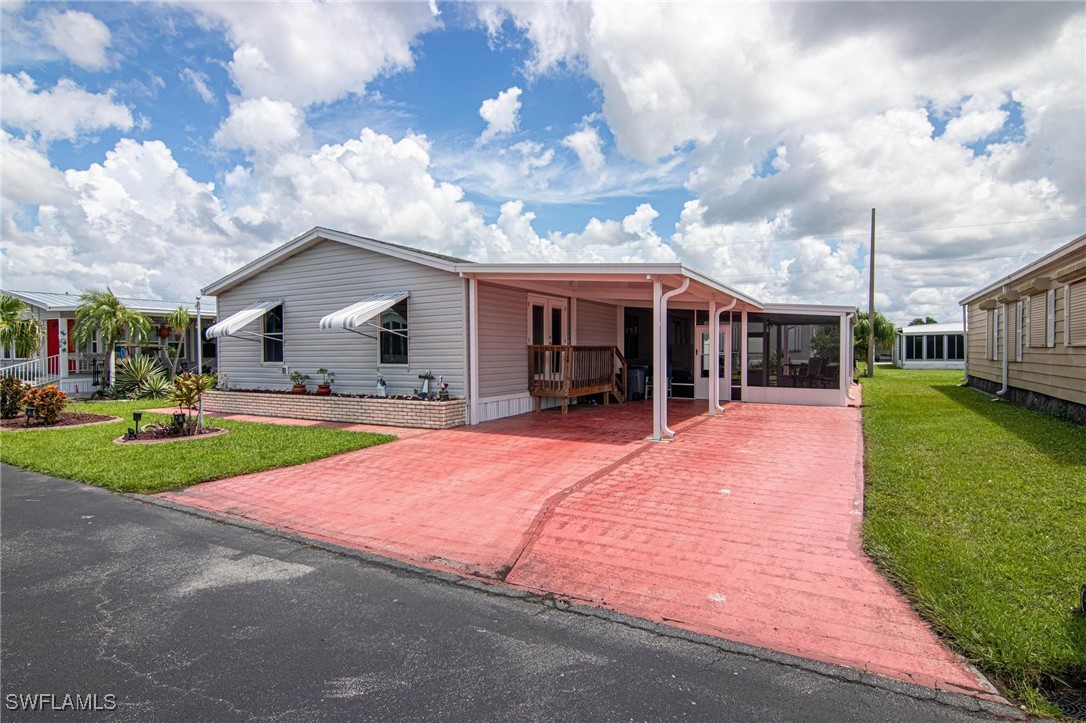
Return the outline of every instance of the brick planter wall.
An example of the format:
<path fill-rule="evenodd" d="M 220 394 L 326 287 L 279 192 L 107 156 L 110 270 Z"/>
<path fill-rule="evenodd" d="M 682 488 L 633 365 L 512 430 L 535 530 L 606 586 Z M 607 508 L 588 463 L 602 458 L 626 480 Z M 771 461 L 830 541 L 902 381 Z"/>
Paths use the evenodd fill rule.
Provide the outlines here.
<path fill-rule="evenodd" d="M 464 400 L 434 401 L 361 398 L 229 391 L 209 391 L 204 394 L 204 411 L 210 413 L 230 413 L 379 425 L 436 429 L 444 429 L 466 424 L 466 405 Z"/>

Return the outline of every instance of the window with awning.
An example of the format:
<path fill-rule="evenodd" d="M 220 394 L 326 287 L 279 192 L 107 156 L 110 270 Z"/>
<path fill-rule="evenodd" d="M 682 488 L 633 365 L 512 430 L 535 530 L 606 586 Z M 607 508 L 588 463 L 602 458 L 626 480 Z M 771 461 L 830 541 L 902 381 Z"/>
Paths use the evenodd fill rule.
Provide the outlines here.
<path fill-rule="evenodd" d="M 204 334 L 207 339 L 230 337 L 245 338 L 258 341 L 266 337 L 263 333 L 244 328 L 277 307 L 282 307 L 283 299 L 267 299 L 255 303 L 241 310 L 208 328 Z M 280 342 L 282 337 L 280 332 Z"/>

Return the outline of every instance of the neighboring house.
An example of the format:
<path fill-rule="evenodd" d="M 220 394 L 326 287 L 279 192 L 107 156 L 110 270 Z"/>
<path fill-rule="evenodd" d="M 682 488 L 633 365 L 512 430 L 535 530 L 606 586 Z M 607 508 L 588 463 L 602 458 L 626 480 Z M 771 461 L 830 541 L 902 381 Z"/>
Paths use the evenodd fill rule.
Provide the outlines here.
<path fill-rule="evenodd" d="M 895 366 L 907 369 L 964 369 L 965 341 L 964 328 L 961 322 L 953 323 L 919 324 L 898 329 L 893 352 L 893 362 Z"/>
<path fill-rule="evenodd" d="M 291 371 L 313 374 L 319 366 L 335 371 L 335 392 L 374 393 L 380 372 L 390 394 L 412 394 L 427 371 L 447 382 L 451 396 L 465 398 L 469 425 L 565 403 L 579 394 L 596 394 L 599 401 L 635 399 L 646 391 L 639 381 L 645 373 L 648 387 L 691 398 L 829 405 L 846 405 L 852 367 L 852 307 L 764 304 L 678 263 L 477 263 L 317 227 L 203 289 L 203 293 L 217 297 L 221 321 L 207 331 L 208 338 L 219 339 L 218 369 L 228 377 L 230 389 L 287 389 Z M 667 434 L 665 404 L 653 404 L 654 438 Z"/>
<path fill-rule="evenodd" d="M 58 293 L 0 290 L 4 294 L 20 299 L 29 305 L 31 314 L 41 322 L 45 332 L 45 339 L 37 355 L 29 359 L 16 358 L 12 349 L 0 349 L 0 371 L 14 374 L 37 385 L 53 383 L 71 396 L 85 397 L 94 393 L 99 385 L 104 366 L 108 364 L 109 352 L 97 338 L 83 347 L 77 347 L 72 336 L 81 296 L 77 293 Z M 118 343 L 116 347 L 125 349 L 125 354 L 138 349 L 144 353 L 152 353 L 160 357 L 166 365 L 166 349 L 180 344 L 181 336 L 178 330 L 170 329 L 168 334 L 162 321 L 180 306 L 184 306 L 193 318 L 192 326 L 184 331 L 184 345 L 180 364 L 186 368 L 195 366 L 197 355 L 197 335 L 194 302 L 146 300 L 118 297 L 123 304 L 148 316 L 153 324 L 153 332 L 150 338 L 139 344 Z M 202 327 L 206 327 L 213 323 L 216 315 L 214 299 L 201 305 Z M 204 358 L 215 359 L 215 343 L 205 342 Z"/>
<path fill-rule="evenodd" d="M 1067 417 L 1079 423 L 1086 423 L 1086 234 L 960 301 L 968 318 L 967 376 L 970 384 L 1025 405 Z"/>

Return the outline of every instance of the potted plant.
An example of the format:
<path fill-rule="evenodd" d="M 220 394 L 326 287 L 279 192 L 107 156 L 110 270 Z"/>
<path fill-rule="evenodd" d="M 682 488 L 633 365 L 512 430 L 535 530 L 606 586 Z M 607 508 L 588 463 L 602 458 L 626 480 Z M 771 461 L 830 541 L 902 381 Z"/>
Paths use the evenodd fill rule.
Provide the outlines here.
<path fill-rule="evenodd" d="M 316 394 L 322 396 L 326 396 L 331 394 L 331 385 L 334 381 L 335 377 L 335 373 L 325 368 L 318 368 L 317 373 L 321 375 L 322 381 L 317 387 Z"/>
<path fill-rule="evenodd" d="M 295 371 L 290 374 L 290 378 L 293 384 L 292 393 L 297 394 L 307 394 L 307 389 L 306 383 L 311 377 L 309 375 L 299 371 Z"/>

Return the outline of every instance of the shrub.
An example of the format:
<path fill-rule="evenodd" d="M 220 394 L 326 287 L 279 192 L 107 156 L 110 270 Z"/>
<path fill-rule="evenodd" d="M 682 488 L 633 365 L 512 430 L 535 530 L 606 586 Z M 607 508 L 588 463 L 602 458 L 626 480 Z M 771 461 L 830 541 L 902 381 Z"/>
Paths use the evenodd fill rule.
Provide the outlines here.
<path fill-rule="evenodd" d="M 152 399 L 169 397 L 174 387 L 165 375 L 160 373 L 149 377 L 138 390 L 138 397 L 142 399 Z"/>
<path fill-rule="evenodd" d="M 197 408 L 200 398 L 205 391 L 211 388 L 214 381 L 210 375 L 188 372 L 177 376 L 174 381 L 174 385 L 171 395 L 171 401 L 190 418 L 186 425 L 186 432 L 191 435 L 196 433 L 196 425 L 191 419 L 193 411 Z"/>
<path fill-rule="evenodd" d="M 117 367 L 114 383 L 114 394 L 120 397 L 139 398 L 146 396 L 145 390 L 151 379 L 157 376 L 164 376 L 165 371 L 155 358 L 147 355 L 134 355 L 121 360 Z"/>
<path fill-rule="evenodd" d="M 22 400 L 29 386 L 10 373 L 0 380 L 0 417 L 7 419 L 13 418 L 21 414 Z"/>
<path fill-rule="evenodd" d="M 46 427 L 55 424 L 67 401 L 67 394 L 60 390 L 53 384 L 42 388 L 31 388 L 23 395 L 22 404 L 27 405 L 33 405 L 36 409 L 36 415 Z"/>

